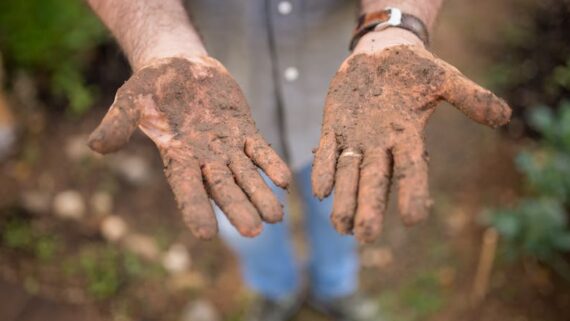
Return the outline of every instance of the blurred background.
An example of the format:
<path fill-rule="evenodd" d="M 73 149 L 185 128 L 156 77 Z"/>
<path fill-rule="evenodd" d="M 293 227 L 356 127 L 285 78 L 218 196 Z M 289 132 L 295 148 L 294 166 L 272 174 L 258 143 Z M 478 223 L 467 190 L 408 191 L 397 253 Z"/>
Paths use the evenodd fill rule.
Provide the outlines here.
<path fill-rule="evenodd" d="M 0 321 L 64 320 L 146 320 L 239 321 L 251 298 L 241 283 L 235 260 L 219 241 L 201 242 L 194 239 L 181 223 L 174 200 L 162 173 L 162 163 L 151 142 L 138 132 L 122 151 L 103 158 L 87 150 L 86 135 L 96 126 L 113 99 L 114 92 L 130 75 L 128 64 L 103 27 L 80 1 L 52 0 L 0 1 L 0 51 L 3 63 L 0 78 Z M 496 131 L 474 124 L 448 105 L 438 109 L 427 130 L 431 160 L 431 189 L 436 203 L 429 221 L 411 229 L 403 228 L 393 207 L 390 211 L 382 238 L 375 243 L 361 248 L 363 289 L 393 321 L 446 320 L 472 320 L 561 321 L 570 319 L 570 100 L 570 5 L 569 1 L 456 0 L 445 3 L 435 35 L 434 52 L 480 83 L 490 87 L 510 102 L 516 116 L 506 129 Z M 302 218 L 293 196 L 293 223 L 299 256 L 305 256 L 303 234 L 299 227 Z M 326 320 L 308 308 L 304 308 L 297 321 Z"/>

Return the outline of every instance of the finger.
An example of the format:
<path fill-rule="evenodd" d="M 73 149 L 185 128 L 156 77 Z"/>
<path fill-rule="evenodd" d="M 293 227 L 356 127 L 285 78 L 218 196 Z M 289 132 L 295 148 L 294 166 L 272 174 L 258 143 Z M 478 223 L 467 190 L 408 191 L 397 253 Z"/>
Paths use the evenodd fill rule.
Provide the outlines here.
<path fill-rule="evenodd" d="M 362 157 L 362 155 L 357 149 L 345 149 L 339 157 L 336 172 L 336 177 L 333 206 L 331 218 L 334 226 L 337 231 L 344 234 L 348 234 L 352 232 L 354 221 L 354 217 L 356 209 L 356 200 L 358 188 L 359 174 L 359 169 Z"/>
<path fill-rule="evenodd" d="M 361 167 L 358 195 L 358 203 L 355 221 L 354 231 L 357 238 L 363 242 L 371 242 L 377 238 L 381 231 L 384 213 L 385 213 L 392 171 L 392 161 L 388 150 L 378 148 L 369 151 L 365 151 L 363 161 Z"/>
<path fill-rule="evenodd" d="M 201 239 L 210 239 L 216 235 L 218 229 L 216 219 L 210 201 L 203 184 L 202 175 L 199 165 L 195 160 L 191 159 L 182 161 L 174 159 L 166 155 L 163 155 L 165 165 L 164 172 L 173 191 L 179 207 L 182 213 L 184 221 L 191 231 L 193 235 Z"/>
<path fill-rule="evenodd" d="M 247 137 L 245 144 L 245 152 L 252 161 L 263 170 L 272 181 L 278 186 L 283 188 L 287 188 L 291 180 L 291 173 L 287 165 L 265 140 L 261 135 L 257 134 Z"/>
<path fill-rule="evenodd" d="M 259 173 L 257 168 L 246 155 L 241 154 L 233 157 L 229 166 L 235 177 L 237 183 L 249 197 L 251 201 L 255 206 L 264 220 L 270 223 L 275 223 L 281 221 L 283 217 L 283 208 L 272 191 L 267 185 Z"/>
<path fill-rule="evenodd" d="M 210 196 L 228 217 L 229 220 L 243 236 L 249 237 L 253 237 L 259 234 L 262 230 L 262 224 L 261 219 L 257 211 L 241 189 L 236 185 L 233 175 L 227 166 L 222 163 L 207 163 L 202 168 L 203 173 L 209 188 Z"/>
<path fill-rule="evenodd" d="M 104 154 L 116 151 L 126 144 L 137 127 L 141 116 L 140 108 L 136 104 L 132 95 L 124 94 L 119 90 L 114 102 L 105 116 L 99 125 L 90 135 L 88 139 L 88 144 L 91 149 L 97 152 Z"/>
<path fill-rule="evenodd" d="M 455 106 L 470 118 L 477 122 L 494 128 L 508 123 L 511 116 L 511 110 L 505 101 L 499 98 L 488 90 L 481 87 L 467 78 L 453 67 L 447 66 L 451 69 L 446 87 L 442 95 L 445 100 Z"/>
<path fill-rule="evenodd" d="M 330 195 L 334 184 L 335 170 L 338 154 L 336 137 L 334 131 L 328 130 L 321 135 L 319 146 L 316 152 L 312 170 L 312 185 L 315 196 L 322 199 Z"/>
<path fill-rule="evenodd" d="M 432 202 L 429 196 L 428 175 L 428 157 L 423 139 L 415 136 L 407 140 L 401 142 L 393 148 L 393 152 L 396 176 L 399 180 L 399 209 L 403 222 L 407 225 L 412 225 L 425 219 L 428 215 Z"/>

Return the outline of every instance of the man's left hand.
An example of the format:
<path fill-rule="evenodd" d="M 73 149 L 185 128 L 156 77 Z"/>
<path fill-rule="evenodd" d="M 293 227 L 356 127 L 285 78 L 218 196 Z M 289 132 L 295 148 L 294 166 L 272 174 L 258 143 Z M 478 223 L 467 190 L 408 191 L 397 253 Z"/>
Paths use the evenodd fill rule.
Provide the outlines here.
<path fill-rule="evenodd" d="M 505 102 L 468 79 L 452 66 L 431 54 L 412 33 L 399 29 L 389 29 L 379 33 L 370 34 L 363 38 L 353 54 L 346 59 L 333 79 L 327 96 L 320 142 L 316 152 L 312 176 L 313 191 L 317 197 L 323 198 L 331 194 L 334 185 L 335 190 L 332 220 L 335 227 L 341 233 L 354 233 L 359 240 L 369 242 L 375 240 L 380 233 L 393 171 L 399 182 L 399 210 L 405 224 L 410 225 L 423 220 L 427 215 L 432 202 L 428 190 L 428 158 L 424 142 L 424 129 L 429 118 L 440 101 L 448 101 L 476 122 L 494 127 L 506 124 L 510 120 L 511 110 Z M 390 38 L 389 34 L 404 35 Z"/>

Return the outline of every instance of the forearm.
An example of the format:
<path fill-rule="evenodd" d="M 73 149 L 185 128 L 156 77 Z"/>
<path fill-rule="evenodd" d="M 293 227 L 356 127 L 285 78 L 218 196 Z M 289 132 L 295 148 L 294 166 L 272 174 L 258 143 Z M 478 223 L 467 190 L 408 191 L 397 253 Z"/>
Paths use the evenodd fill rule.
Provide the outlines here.
<path fill-rule="evenodd" d="M 133 69 L 138 70 L 158 59 L 168 57 L 183 57 L 190 58 L 207 54 L 198 34 L 192 25 L 180 0 L 147 0 L 143 1 L 127 0 L 87 0 L 93 10 L 114 35 L 127 56 Z"/>
<path fill-rule="evenodd" d="M 425 23 L 429 30 L 432 30 L 440 7 L 443 1 L 444 0 L 361 0 L 362 13 L 366 12 L 379 11 L 384 9 L 387 7 L 394 7 L 399 9 L 406 13 L 411 14 L 417 17 Z"/>

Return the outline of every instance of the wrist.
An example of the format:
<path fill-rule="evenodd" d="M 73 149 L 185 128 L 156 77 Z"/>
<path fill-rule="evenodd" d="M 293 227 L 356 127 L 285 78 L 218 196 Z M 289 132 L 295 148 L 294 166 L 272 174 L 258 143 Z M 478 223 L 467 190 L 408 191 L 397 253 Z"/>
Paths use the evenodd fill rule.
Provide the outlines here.
<path fill-rule="evenodd" d="M 410 31 L 400 28 L 392 27 L 379 31 L 369 32 L 360 39 L 353 52 L 353 54 L 363 54 L 361 53 L 372 54 L 381 51 L 386 48 L 399 45 L 406 45 L 419 46 L 423 48 L 425 47 L 424 43 L 417 35 Z"/>
<path fill-rule="evenodd" d="M 149 43 L 143 48 L 134 51 L 129 57 L 133 71 L 137 71 L 147 66 L 152 65 L 162 60 L 175 57 L 189 59 L 187 60 L 198 62 L 202 61 L 208 54 L 201 41 L 197 36 L 190 36 L 182 38 L 172 35 L 167 35 L 157 40 L 156 43 Z"/>
<path fill-rule="evenodd" d="M 394 7 L 398 8 L 403 12 L 414 16 L 420 19 L 426 26 L 428 30 L 432 30 L 439 10 L 443 1 L 444 0 L 414 1 L 390 0 L 360 0 L 361 6 L 361 13 L 368 13 L 383 10 L 388 7 Z"/>

